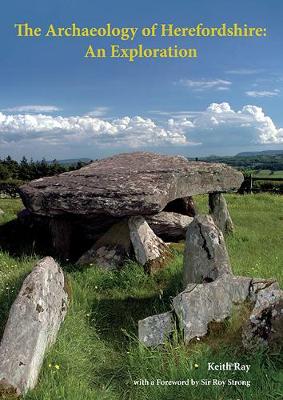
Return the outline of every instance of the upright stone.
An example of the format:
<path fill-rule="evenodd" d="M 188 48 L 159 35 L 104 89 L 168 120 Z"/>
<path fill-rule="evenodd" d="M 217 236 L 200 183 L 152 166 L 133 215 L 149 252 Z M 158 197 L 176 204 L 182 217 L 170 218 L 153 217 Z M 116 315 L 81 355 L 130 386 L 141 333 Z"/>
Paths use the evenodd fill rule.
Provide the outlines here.
<path fill-rule="evenodd" d="M 132 251 L 132 247 L 131 243 L 128 223 L 127 219 L 125 219 L 113 225 L 105 234 L 101 236 L 89 250 L 81 256 L 77 262 L 77 265 L 84 265 L 94 263 L 98 266 L 103 267 L 108 269 L 112 269 L 116 267 L 122 267 L 125 261 L 130 258 Z"/>
<path fill-rule="evenodd" d="M 29 389 L 33 389 L 36 385 L 46 350 L 55 342 L 60 326 L 65 316 L 67 310 L 68 298 L 65 288 L 66 284 L 64 275 L 62 270 L 56 262 L 50 257 L 46 257 L 37 263 L 35 267 L 25 280 L 19 293 L 11 309 L 0 347 L 0 397 L 24 395 Z"/>
<path fill-rule="evenodd" d="M 208 215 L 197 215 L 189 226 L 187 231 L 186 238 L 184 262 L 183 277 L 185 286 L 190 283 L 197 283 L 210 282 L 225 274 L 232 274 L 230 263 L 229 256 L 227 251 L 223 234 L 215 224 L 212 217 Z"/>
<path fill-rule="evenodd" d="M 51 236 L 53 246 L 57 254 L 65 259 L 69 259 L 71 254 L 71 244 L 72 230 L 72 226 L 70 222 L 65 218 L 51 218 L 49 225 Z"/>
<path fill-rule="evenodd" d="M 168 247 L 161 239 L 156 236 L 143 217 L 139 216 L 134 217 L 130 217 L 128 223 L 129 223 L 130 235 L 131 241 L 134 249 L 136 260 L 144 267 L 147 272 L 152 273 L 163 267 L 166 261 L 171 255 Z"/>
<path fill-rule="evenodd" d="M 222 193 L 210 193 L 209 196 L 209 203 L 210 213 L 212 216 L 216 224 L 219 228 L 224 234 L 229 233 L 231 233 L 234 229 L 233 223 L 228 209 L 226 201 Z"/>

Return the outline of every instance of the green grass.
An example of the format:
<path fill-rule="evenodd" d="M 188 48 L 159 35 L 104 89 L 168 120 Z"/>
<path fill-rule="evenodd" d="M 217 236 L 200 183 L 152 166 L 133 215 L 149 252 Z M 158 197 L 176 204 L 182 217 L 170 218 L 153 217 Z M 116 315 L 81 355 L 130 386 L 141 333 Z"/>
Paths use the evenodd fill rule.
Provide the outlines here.
<path fill-rule="evenodd" d="M 280 171 L 262 170 L 255 170 L 252 175 L 256 177 L 269 178 L 283 178 L 283 171 L 279 170 Z"/>
<path fill-rule="evenodd" d="M 17 214 L 23 207 L 22 203 L 20 199 L 0 199 L 0 209 L 6 212 L 5 213 L 4 215 L 0 215 L 0 224 L 3 224 L 15 219 L 15 218 Z"/>
<path fill-rule="evenodd" d="M 283 377 L 280 367 L 283 358 L 276 352 L 264 353 L 243 351 L 239 341 L 241 315 L 235 311 L 233 318 L 211 334 L 208 339 L 186 346 L 176 339 L 163 348 L 147 349 L 138 344 L 137 337 L 137 320 L 169 309 L 171 300 L 181 289 L 182 263 L 182 251 L 176 250 L 176 256 L 169 266 L 154 277 L 146 276 L 138 265 L 130 263 L 120 272 L 107 272 L 94 267 L 81 271 L 66 265 L 72 296 L 72 301 L 57 341 L 46 356 L 37 388 L 25 396 L 29 400 L 97 400 L 180 400 L 266 400 L 276 400 L 283 399 L 282 383 Z M 234 235 L 226 239 L 235 274 L 263 277 L 275 277 L 283 287 L 282 265 L 283 253 L 282 244 L 283 198 L 275 195 L 262 194 L 245 196 L 231 195 L 226 196 L 236 228 Z M 2 331 L 10 307 L 23 280 L 39 256 L 31 249 L 29 254 L 12 257 L 6 252 L 0 252 L 0 320 Z M 193 387 L 189 386 L 169 386 L 151 385 L 151 381 L 161 380 L 186 380 L 189 379 L 222 379 L 251 380 L 251 387 L 239 386 L 224 387 L 212 386 Z M 207 372 L 207 362 L 218 362 L 235 361 L 251 365 L 250 373 Z M 0 217 L 0 225 L 12 220 L 21 206 L 19 200 L 0 200 L 0 209 L 5 210 L 5 215 Z M 196 199 L 201 212 L 207 212 L 207 198 L 202 196 Z M 146 379 L 150 385 L 135 385 L 135 380 Z"/>

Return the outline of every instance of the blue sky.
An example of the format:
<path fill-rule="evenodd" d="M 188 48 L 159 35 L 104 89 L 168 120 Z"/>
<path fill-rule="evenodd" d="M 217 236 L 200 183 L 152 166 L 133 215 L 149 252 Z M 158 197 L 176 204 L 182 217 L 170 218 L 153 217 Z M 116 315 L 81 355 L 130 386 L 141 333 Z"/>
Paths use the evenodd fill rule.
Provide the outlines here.
<path fill-rule="evenodd" d="M 138 1 L 54 0 L 44 1 L 28 0 L 24 1 L 16 0 L 2 4 L 1 33 L 0 96 L 0 158 L 9 154 L 20 159 L 24 155 L 38 159 L 85 157 L 96 158 L 122 151 L 134 151 L 142 149 L 187 155 L 234 154 L 240 151 L 275 149 L 283 149 L 283 121 L 282 104 L 283 82 L 282 60 L 283 28 L 283 2 L 279 0 L 240 0 L 234 1 L 214 0 Z M 264 38 L 163 38 L 142 39 L 140 35 L 132 42 L 123 42 L 117 39 L 73 38 L 17 38 L 14 24 L 24 22 L 46 29 L 51 23 L 57 26 L 69 26 L 73 21 L 79 26 L 98 27 L 110 23 L 114 26 L 150 26 L 154 23 L 170 23 L 185 27 L 202 23 L 207 26 L 216 26 L 222 23 L 267 27 L 268 36 Z M 134 47 L 141 42 L 146 47 L 168 47 L 176 44 L 180 47 L 188 48 L 195 47 L 198 51 L 198 59 L 140 59 L 132 63 L 124 59 L 87 59 L 83 57 L 88 45 L 108 48 L 112 42 L 123 47 Z"/>

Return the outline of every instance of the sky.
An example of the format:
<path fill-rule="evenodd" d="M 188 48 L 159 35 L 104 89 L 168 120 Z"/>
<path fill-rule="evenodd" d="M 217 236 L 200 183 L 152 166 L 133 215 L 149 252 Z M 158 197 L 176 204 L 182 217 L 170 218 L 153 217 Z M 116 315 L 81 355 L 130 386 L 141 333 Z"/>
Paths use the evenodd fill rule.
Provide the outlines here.
<path fill-rule="evenodd" d="M 235 1 L 219 0 L 164 0 L 160 1 L 96 0 L 13 0 L 2 3 L 0 30 L 1 61 L 0 66 L 0 159 L 9 155 L 19 160 L 24 156 L 35 159 L 99 158 L 121 152 L 144 150 L 189 156 L 232 155 L 244 151 L 283 149 L 283 119 L 282 106 L 283 84 L 283 23 L 283 2 L 279 0 L 239 0 Z M 114 27 L 142 27 L 154 24 L 172 24 L 182 27 L 194 26 L 201 23 L 210 28 L 225 23 L 264 27 L 268 30 L 265 38 L 193 38 L 187 37 L 167 38 L 144 38 L 138 33 L 133 41 L 123 41 L 118 38 L 83 38 L 17 37 L 14 24 L 27 23 L 33 27 L 41 27 L 44 33 L 50 25 L 68 27 L 74 22 L 78 27 L 104 27 L 108 22 Z M 176 45 L 181 48 L 196 48 L 199 56 L 194 59 L 137 59 L 133 62 L 123 59 L 106 58 L 102 59 L 84 57 L 89 44 L 96 48 L 109 48 L 112 43 L 124 48 L 135 47 L 139 44 L 152 48 L 165 48 Z"/>

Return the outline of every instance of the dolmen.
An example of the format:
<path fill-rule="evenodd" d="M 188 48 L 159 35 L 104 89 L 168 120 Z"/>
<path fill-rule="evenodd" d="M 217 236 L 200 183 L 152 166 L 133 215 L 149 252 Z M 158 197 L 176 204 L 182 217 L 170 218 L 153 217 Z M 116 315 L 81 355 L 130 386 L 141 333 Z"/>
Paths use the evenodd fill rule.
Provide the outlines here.
<path fill-rule="evenodd" d="M 24 185 L 20 189 L 20 195 L 26 208 L 19 217 L 25 223 L 34 228 L 45 231 L 50 237 L 57 256 L 77 261 L 77 265 L 95 264 L 109 268 L 122 266 L 127 259 L 136 260 L 150 272 L 160 269 L 171 254 L 167 243 L 184 239 L 188 227 L 196 213 L 192 196 L 200 194 L 209 194 L 209 203 L 212 216 L 223 231 L 228 232 L 232 230 L 233 226 L 225 200 L 222 193 L 237 191 L 243 181 L 243 174 L 224 164 L 189 161 L 185 157 L 163 155 L 147 152 L 134 152 L 121 154 L 94 162 L 78 170 L 36 180 Z"/>

